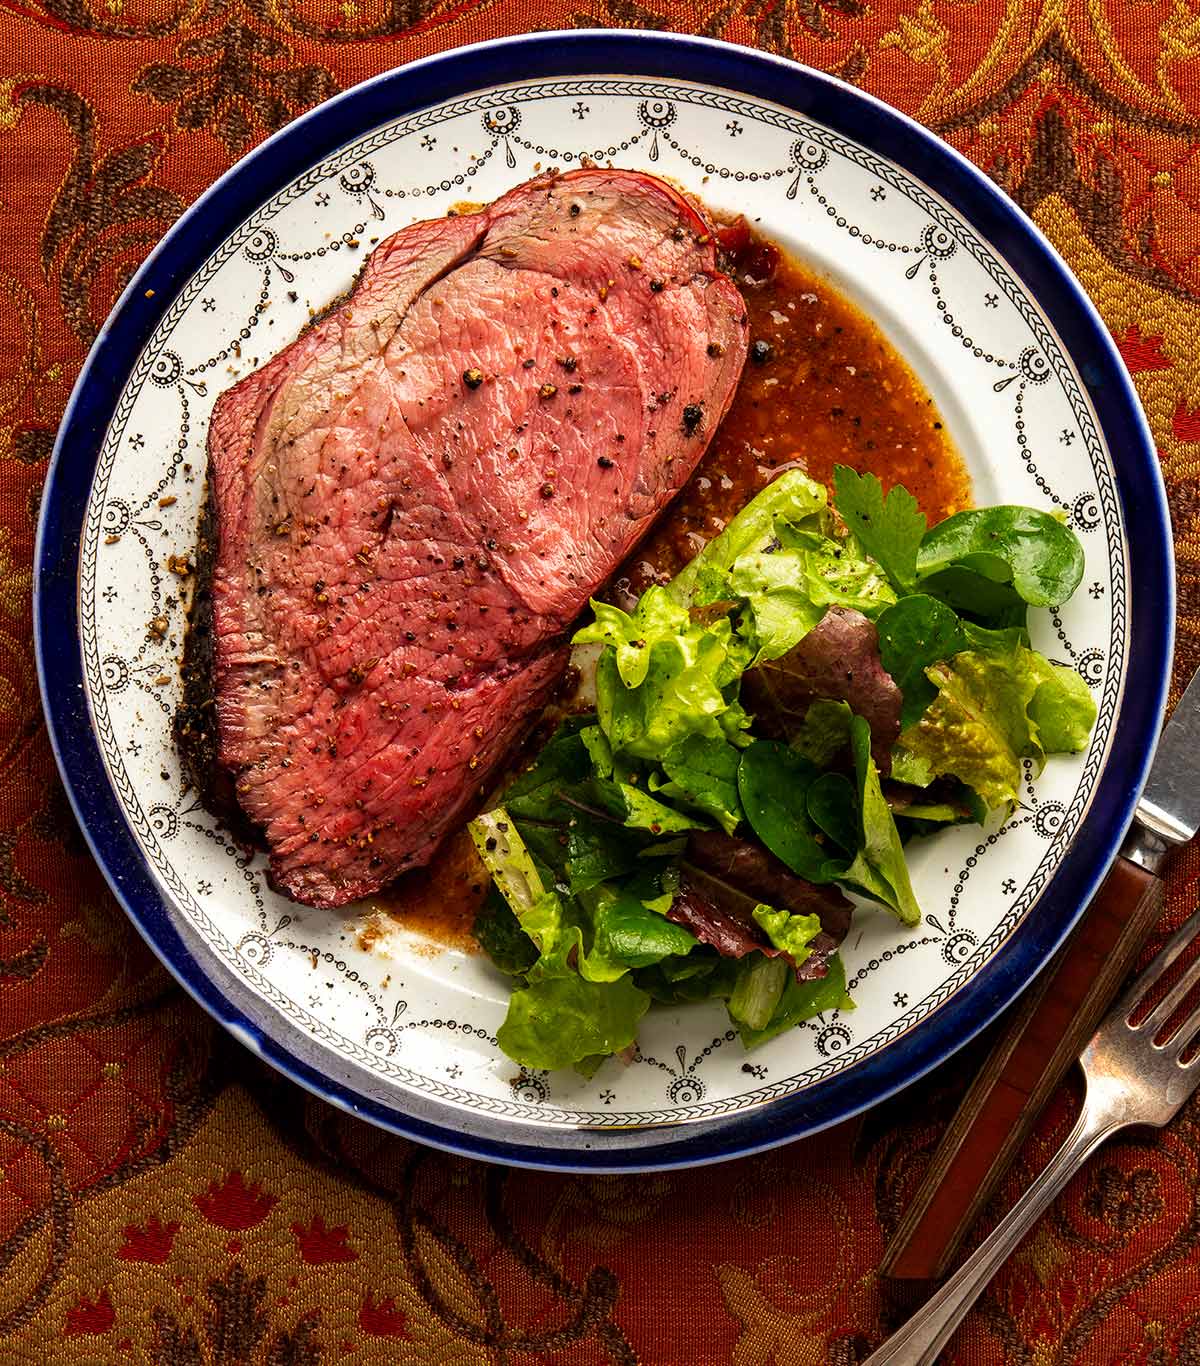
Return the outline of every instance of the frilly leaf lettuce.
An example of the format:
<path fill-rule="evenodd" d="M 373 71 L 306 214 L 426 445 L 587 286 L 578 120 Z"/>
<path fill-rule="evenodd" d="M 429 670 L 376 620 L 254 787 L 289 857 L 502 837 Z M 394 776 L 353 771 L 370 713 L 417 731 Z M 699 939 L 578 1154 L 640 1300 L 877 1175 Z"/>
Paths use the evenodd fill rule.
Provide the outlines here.
<path fill-rule="evenodd" d="M 774 538 L 777 519 L 793 527 L 821 531 L 827 528 L 829 520 L 826 489 L 797 470 L 784 473 L 756 495 L 726 526 L 668 585 L 667 591 L 678 604 L 685 605 L 700 601 L 716 601 L 721 595 L 710 582 L 702 599 L 695 592 L 698 578 L 714 570 L 727 573 L 737 558 L 745 553 L 760 551 Z"/>
<path fill-rule="evenodd" d="M 788 654 L 819 623 L 830 606 L 849 607 L 873 617 L 896 600 L 894 592 L 876 564 L 855 555 L 844 543 L 779 524 L 769 548 L 745 554 L 735 560 L 724 580 L 713 580 L 712 589 L 722 598 L 742 599 L 753 628 L 756 649 L 752 667 Z"/>
<path fill-rule="evenodd" d="M 966 626 L 967 641 L 973 647 L 928 668 L 925 673 L 938 692 L 919 722 L 901 734 L 893 773 L 898 779 L 923 785 L 937 777 L 950 775 L 970 786 L 991 810 L 1015 805 L 1020 792 L 1022 759 L 1030 759 L 1039 772 L 1048 753 L 1083 748 L 1095 718 L 1095 705 L 1081 679 L 1027 647 L 1021 630 L 988 631 Z"/>
<path fill-rule="evenodd" d="M 658 586 L 644 593 L 633 615 L 602 603 L 593 603 L 598 619 L 575 634 L 575 643 L 601 642 L 608 645 L 597 663 L 597 703 L 600 725 L 614 753 L 654 760 L 673 745 L 694 734 L 718 738 L 735 738 L 749 721 L 736 699 L 736 685 L 749 657 L 749 647 L 735 635 L 727 617 L 710 624 L 696 622 Z"/>
<path fill-rule="evenodd" d="M 766 934 L 771 944 L 789 956 L 795 967 L 801 964 L 811 956 L 810 941 L 821 932 L 822 926 L 818 915 L 795 915 L 786 910 L 760 905 L 753 911 L 753 919 Z"/>
<path fill-rule="evenodd" d="M 1074 670 L 1048 661 L 1035 654 L 1034 673 L 1042 678 L 1029 704 L 1028 714 L 1045 754 L 1079 752 L 1086 747 L 1097 716 L 1096 704 L 1086 683 Z"/>
<path fill-rule="evenodd" d="M 524 842 L 516 830 L 512 819 L 503 806 L 479 815 L 470 823 L 469 828 L 476 849 L 504 898 L 524 926 L 524 918 L 546 894 L 544 883 Z"/>

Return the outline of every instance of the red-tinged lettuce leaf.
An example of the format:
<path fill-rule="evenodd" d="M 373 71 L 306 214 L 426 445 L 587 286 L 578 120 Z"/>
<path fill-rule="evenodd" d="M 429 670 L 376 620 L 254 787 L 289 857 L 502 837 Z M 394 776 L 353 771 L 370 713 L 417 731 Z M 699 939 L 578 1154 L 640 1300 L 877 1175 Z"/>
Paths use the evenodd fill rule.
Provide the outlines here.
<path fill-rule="evenodd" d="M 809 706 L 816 698 L 846 701 L 871 727 L 873 757 L 881 773 L 889 772 L 891 749 L 899 735 L 903 698 L 900 688 L 882 666 L 877 628 L 866 616 L 852 609 L 836 606 L 829 609 L 816 627 L 782 658 L 765 662 L 743 676 L 742 701 L 755 715 L 757 732 L 769 738 L 791 739 L 800 729 Z"/>
<path fill-rule="evenodd" d="M 769 957 L 778 955 L 753 915 L 757 906 L 766 905 L 798 915 L 817 915 L 823 928 L 808 944 L 809 955 L 795 970 L 799 981 L 824 976 L 829 958 L 847 934 L 853 906 L 836 888 L 816 886 L 792 874 L 784 864 L 760 846 L 713 831 L 692 832 L 681 874 L 680 886 L 667 918 L 689 929 L 699 939 L 725 957 L 740 958 L 757 949 Z"/>
<path fill-rule="evenodd" d="M 712 947 L 723 957 L 739 959 L 756 950 L 762 950 L 772 955 L 778 952 L 766 946 L 766 939 L 751 917 L 752 906 L 748 906 L 744 898 L 726 898 L 723 887 L 711 885 L 712 880 L 699 872 L 683 872 L 681 876 L 680 885 L 665 918 L 691 931 L 699 941 Z"/>

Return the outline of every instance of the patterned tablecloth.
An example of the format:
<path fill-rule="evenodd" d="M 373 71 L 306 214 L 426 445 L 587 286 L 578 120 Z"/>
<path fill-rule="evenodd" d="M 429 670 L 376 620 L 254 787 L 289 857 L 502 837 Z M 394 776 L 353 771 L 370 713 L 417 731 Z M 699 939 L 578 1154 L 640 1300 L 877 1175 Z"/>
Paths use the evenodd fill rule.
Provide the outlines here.
<path fill-rule="evenodd" d="M 1180 578 L 1178 683 L 1200 663 L 1200 21 L 1195 0 L 321 0 L 0 0 L 0 893 L 0 1362 L 296 1365 L 365 1362 L 806 1366 L 860 1361 L 896 1318 L 873 1269 L 974 1062 L 968 1055 L 860 1121 L 765 1156 L 691 1174 L 617 1179 L 516 1174 L 428 1152 L 351 1121 L 268 1072 L 180 994 L 126 923 L 92 866 L 65 804 L 40 718 L 30 640 L 30 572 L 37 507 L 56 425 L 89 343 L 131 270 L 184 206 L 254 143 L 314 103 L 363 78 L 438 49 L 526 29 L 603 25 L 687 29 L 792 55 L 894 103 L 958 146 L 1030 213 L 1072 265 L 1110 326 L 1152 421 L 1174 514 Z M 1200 1107 L 1191 1105 L 1165 1133 L 1110 1144 L 1075 1181 L 974 1312 L 945 1358 L 956 1363 L 1180 1363 L 1200 1361 Z M 1071 1122 L 1064 1092 L 1025 1151 L 1004 1198 L 1025 1183 Z M 1200 859 L 1178 862 L 1171 880 L 1171 919 L 1192 908 Z"/>

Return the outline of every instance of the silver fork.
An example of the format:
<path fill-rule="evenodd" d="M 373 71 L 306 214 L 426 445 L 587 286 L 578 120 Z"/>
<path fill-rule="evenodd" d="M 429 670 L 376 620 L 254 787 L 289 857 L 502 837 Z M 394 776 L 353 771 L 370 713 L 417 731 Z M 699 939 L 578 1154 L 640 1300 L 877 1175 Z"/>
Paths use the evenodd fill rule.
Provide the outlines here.
<path fill-rule="evenodd" d="M 1154 1039 L 1200 977 L 1200 957 L 1190 964 L 1158 1005 L 1136 1026 L 1129 1023 L 1149 992 L 1200 933 L 1200 913 L 1193 914 L 1110 1011 L 1080 1055 L 1086 1086 L 1081 1115 L 1061 1148 L 988 1237 L 916 1315 L 865 1361 L 862 1366 L 934 1366 L 940 1351 L 986 1286 L 1088 1156 L 1115 1132 L 1131 1125 L 1165 1126 L 1200 1083 L 1200 1055 L 1184 1063 L 1181 1054 L 1200 1029 L 1200 1006 L 1193 1010 L 1168 1037 L 1157 1043 Z"/>

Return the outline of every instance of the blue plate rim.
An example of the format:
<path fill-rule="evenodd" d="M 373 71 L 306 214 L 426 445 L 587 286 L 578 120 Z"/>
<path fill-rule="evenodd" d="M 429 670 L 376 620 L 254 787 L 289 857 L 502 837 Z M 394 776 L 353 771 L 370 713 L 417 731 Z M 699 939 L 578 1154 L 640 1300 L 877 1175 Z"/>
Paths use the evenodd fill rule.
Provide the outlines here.
<path fill-rule="evenodd" d="M 548 1170 L 618 1172 L 670 1169 L 748 1155 L 846 1120 L 915 1081 L 974 1037 L 1036 976 L 1074 925 L 1117 853 L 1148 771 L 1166 702 L 1174 637 L 1175 586 L 1170 521 L 1154 443 L 1127 372 L 1101 319 L 1073 275 L 1033 223 L 965 158 L 897 110 L 831 77 L 772 55 L 690 35 L 578 29 L 498 39 L 427 57 L 365 81 L 295 120 L 230 169 L 181 216 L 131 280 L 98 335 L 69 400 L 47 475 L 35 547 L 34 638 L 41 695 L 55 758 L 88 846 L 126 913 L 176 980 L 217 1020 L 273 1066 L 318 1096 L 396 1133 L 462 1155 Z M 455 1110 L 417 1097 L 402 1110 L 320 1070 L 264 1032 L 222 989 L 215 963 L 206 968 L 166 913 L 108 783 L 84 694 L 79 632 L 78 547 L 86 498 L 112 407 L 106 396 L 118 391 L 162 316 L 195 268 L 241 221 L 311 164 L 370 128 L 459 95 L 530 78 L 615 74 L 679 79 L 767 99 L 880 152 L 913 174 L 966 218 L 1001 254 L 1034 295 L 1077 367 L 1114 460 L 1130 567 L 1130 661 L 1110 752 L 1086 817 L 1038 904 L 1062 899 L 1070 913 L 1027 920 L 964 988 L 902 1038 L 849 1070 L 761 1108 L 723 1118 L 627 1134 L 550 1128 L 504 1120 L 455 1124 Z"/>

